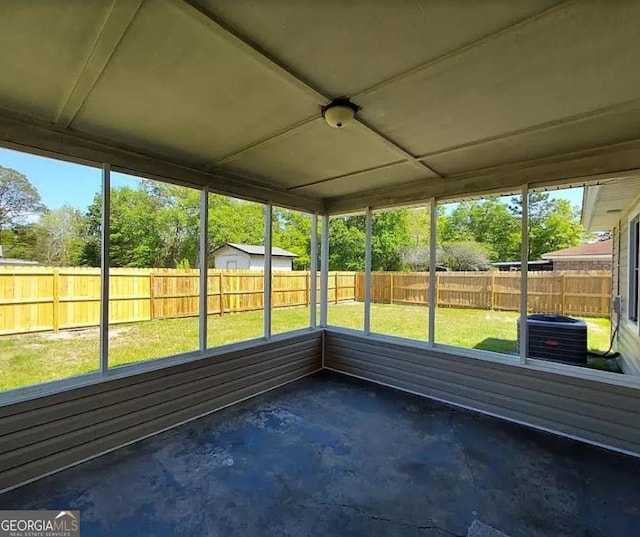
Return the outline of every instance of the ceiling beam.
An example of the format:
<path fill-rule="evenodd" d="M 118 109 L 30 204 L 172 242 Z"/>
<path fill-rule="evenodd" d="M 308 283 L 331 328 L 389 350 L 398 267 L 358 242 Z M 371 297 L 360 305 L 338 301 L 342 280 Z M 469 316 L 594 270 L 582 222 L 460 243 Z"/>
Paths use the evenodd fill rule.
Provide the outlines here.
<path fill-rule="evenodd" d="M 263 138 L 253 142 L 228 154 L 223 156 L 216 160 L 215 165 L 222 165 L 237 158 L 238 157 L 252 150 L 267 144 L 272 141 L 293 131 L 317 120 L 320 114 L 315 115 L 307 118 L 295 124 Z"/>
<path fill-rule="evenodd" d="M 308 182 L 304 184 L 288 187 L 287 191 L 293 191 L 334 181 L 346 179 L 377 171 L 383 170 L 402 164 L 406 163 L 405 159 L 392 162 L 381 165 L 363 169 L 357 171 L 339 175 L 319 180 Z"/>
<path fill-rule="evenodd" d="M 327 97 L 316 89 L 300 75 L 260 48 L 245 37 L 240 35 L 223 23 L 215 18 L 209 11 L 191 0 L 170 0 L 171 4 L 177 8 L 184 14 L 205 27 L 213 33 L 238 49 L 294 86 L 316 101 L 319 107 L 326 103 Z"/>
<path fill-rule="evenodd" d="M 454 146 L 452 146 L 416 157 L 420 160 L 430 159 L 429 158 L 443 155 L 498 141 L 508 140 L 507 139 L 525 134 L 536 133 L 557 128 L 587 120 L 620 113 L 636 111 L 640 108 L 640 99 L 635 99 L 579 114 L 574 115 L 534 125 L 489 137 Z"/>
<path fill-rule="evenodd" d="M 144 0 L 115 0 L 110 10 L 78 76 L 57 113 L 55 123 L 60 126 L 67 127 L 71 124 L 108 64 L 112 56 L 136 15 Z"/>
<path fill-rule="evenodd" d="M 426 201 L 434 197 L 440 199 L 450 199 L 508 192 L 526 183 L 533 188 L 573 183 L 577 185 L 587 182 L 604 180 L 608 177 L 636 175 L 640 166 L 640 139 L 602 147 L 477 171 L 452 175 L 445 178 L 438 178 L 423 180 L 377 189 L 352 195 L 325 199 L 325 210 L 331 214 L 348 213 L 368 207 L 381 208 L 413 204 Z"/>
<path fill-rule="evenodd" d="M 244 37 L 234 31 L 208 11 L 196 4 L 191 0 L 172 0 L 174 5 L 194 20 L 205 26 L 218 36 L 235 46 L 254 59 L 263 66 L 271 70 L 316 100 L 318 107 L 318 116 L 320 116 L 320 107 L 332 101 L 332 97 L 323 93 L 297 73 Z M 437 176 L 439 175 L 426 164 L 417 159 L 405 149 L 389 138 L 356 117 L 356 122 L 365 129 L 374 137 L 396 152 L 401 157 L 414 166 L 424 170 L 428 175 Z M 254 143 L 231 154 L 225 156 L 213 163 L 214 166 L 224 163 L 244 152 L 269 142 L 309 122 L 310 118 L 298 124 Z"/>
<path fill-rule="evenodd" d="M 322 199 L 311 198 L 264 185 L 250 177 L 222 170 L 207 171 L 194 167 L 188 163 L 169 159 L 162 155 L 141 150 L 89 135 L 55 126 L 45 122 L 24 116 L 0 110 L 0 146 L 21 150 L 92 166 L 99 166 L 104 162 L 110 163 L 113 170 L 140 176 L 193 187 L 208 186 L 212 192 L 261 203 L 271 203 L 288 208 L 310 212 L 323 212 L 324 206 Z"/>
<path fill-rule="evenodd" d="M 365 132 L 370 134 L 389 148 L 393 150 L 408 163 L 414 167 L 424 172 L 426 177 L 442 177 L 433 167 L 418 159 L 400 146 L 380 131 L 356 116 L 355 119 L 355 123 L 363 128 Z"/>
<path fill-rule="evenodd" d="M 380 88 L 446 61 L 450 61 L 472 49 L 485 43 L 517 30 L 522 27 L 549 15 L 571 0 L 564 0 L 556 5 L 527 17 L 515 23 L 428 61 L 400 74 L 358 92 L 350 98 L 355 100 Z M 207 12 L 189 0 L 173 0 L 182 4 L 183 11 L 193 16 L 194 12 L 189 10 L 189 7 L 202 14 L 213 29 L 217 28 L 233 38 L 236 45 L 243 48 L 250 47 L 250 53 L 255 57 L 256 50 L 260 56 L 268 58 L 280 68 L 285 70 L 287 78 L 292 77 L 298 81 L 302 81 L 301 77 L 285 67 L 255 45 L 249 43 L 247 39 L 235 33 Z M 253 149 L 268 143 L 315 120 L 319 116 L 313 116 L 245 146 L 218 159 L 215 164 L 220 165 L 230 161 Z M 439 153 L 415 157 L 380 132 L 375 130 L 376 134 L 386 142 L 392 145 L 408 162 L 427 171 L 427 177 L 441 175 L 422 160 Z M 314 88 L 313 95 L 322 97 L 320 104 L 325 104 L 332 99 Z M 374 130 L 372 126 L 357 118 L 359 122 L 369 130 Z M 304 85 L 311 89 L 311 84 L 305 81 Z M 319 179 L 317 181 L 333 180 L 333 178 Z"/>
<path fill-rule="evenodd" d="M 529 15 L 518 21 L 485 36 L 429 60 L 410 69 L 357 92 L 351 97 L 355 100 L 415 74 L 432 68 L 442 63 L 449 62 L 477 47 L 511 33 L 554 13 L 567 4 L 576 0 L 563 0 L 558 3 L 548 8 L 533 14 Z"/>

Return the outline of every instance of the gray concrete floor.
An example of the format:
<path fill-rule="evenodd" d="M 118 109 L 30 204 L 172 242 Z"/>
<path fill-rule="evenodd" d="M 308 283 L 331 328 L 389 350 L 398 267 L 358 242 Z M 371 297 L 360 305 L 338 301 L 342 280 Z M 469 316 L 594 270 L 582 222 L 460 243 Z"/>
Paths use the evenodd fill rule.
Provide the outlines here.
<path fill-rule="evenodd" d="M 1 509 L 80 509 L 83 536 L 307 536 L 423 536 L 444 537 L 474 535 L 543 536 L 637 537 L 640 533 L 640 461 L 368 383 L 328 373 L 321 373 L 54 475 L 0 496 Z"/>

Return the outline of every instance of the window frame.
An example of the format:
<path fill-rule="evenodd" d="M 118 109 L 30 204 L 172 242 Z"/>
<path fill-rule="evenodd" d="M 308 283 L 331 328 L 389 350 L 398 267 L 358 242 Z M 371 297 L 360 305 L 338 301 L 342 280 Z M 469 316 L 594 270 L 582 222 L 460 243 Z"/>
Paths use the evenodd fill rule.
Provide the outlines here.
<path fill-rule="evenodd" d="M 434 341 L 435 323 L 435 308 L 430 308 L 434 315 L 429 320 L 429 340 L 418 340 L 397 336 L 368 332 L 364 329 L 355 329 L 331 325 L 326 322 L 326 294 L 328 270 L 328 257 L 321 273 L 325 295 L 322 304 L 325 316 L 322 327 L 334 332 L 363 336 L 369 339 L 396 343 L 421 349 L 429 349 L 443 354 L 511 365 L 511 366 L 558 374 L 568 377 L 595 381 L 613 385 L 640 388 L 640 378 L 606 371 L 581 368 L 572 365 L 536 359 L 526 356 L 526 345 L 521 345 L 519 356 L 466 348 Z M 523 215 L 521 221 L 522 240 L 521 245 L 521 262 L 528 262 L 529 221 L 528 206 L 530 189 L 528 184 L 523 181 L 518 194 L 522 196 L 523 204 Z M 528 303 L 528 271 L 524 271 L 521 276 L 520 289 L 520 318 L 521 338 L 526 340 L 528 327 L 526 322 Z M 437 230 L 437 207 L 439 203 L 455 201 L 456 197 L 430 198 L 432 208 L 430 225 L 432 238 Z M 323 247 L 325 241 L 328 243 L 329 215 L 323 215 Z M 371 228 L 367 226 L 365 240 L 366 248 L 371 249 Z M 435 298 L 435 285 L 429 284 L 429 299 Z M 435 259 L 435 241 L 430 244 L 431 259 Z M 365 301 L 365 320 L 371 315 L 366 310 L 370 308 L 370 301 Z M 640 217 L 640 208 L 639 206 L 630 220 L 635 216 Z M 429 268 L 432 275 L 436 272 L 433 262 Z M 328 244 L 327 244 L 322 253 L 327 256 Z M 370 212 L 377 208 L 369 206 L 366 212 Z M 638 277 L 638 287 L 640 290 L 640 271 Z M 433 276 L 429 281 L 435 283 Z M 365 251 L 366 257 L 371 253 Z M 564 185 L 558 185 L 561 189 Z M 565 187 L 570 188 L 568 183 Z"/>
<path fill-rule="evenodd" d="M 630 215 L 628 221 L 628 245 L 627 254 L 628 258 L 627 265 L 628 272 L 627 277 L 628 302 L 626 319 L 631 323 L 639 327 L 640 305 L 640 208 L 636 208 Z"/>
<path fill-rule="evenodd" d="M 312 228 L 317 235 L 317 221 L 321 222 L 320 265 L 320 318 L 316 319 L 316 307 L 311 308 L 309 328 L 294 330 L 270 336 L 270 325 L 267 329 L 266 317 L 271 315 L 265 310 L 265 329 L 262 336 L 215 347 L 206 347 L 206 331 L 207 311 L 205 298 L 207 277 L 201 276 L 199 324 L 206 327 L 200 333 L 201 349 L 108 368 L 108 337 L 100 347 L 100 360 L 101 368 L 97 371 L 37 384 L 28 385 L 0 392 L 0 407 L 80 388 L 203 359 L 224 355 L 231 352 L 259 347 L 267 341 L 285 341 L 300 334 L 321 329 L 357 334 L 374 339 L 397 342 L 403 345 L 429 349 L 453 356 L 466 357 L 484 361 L 504 363 L 517 367 L 547 371 L 574 378 L 581 378 L 611 384 L 640 388 L 640 377 L 623 376 L 603 371 L 583 370 L 569 365 L 547 362 L 529 358 L 517 361 L 513 356 L 497 353 L 491 353 L 433 342 L 435 318 L 430 312 L 428 340 L 422 341 L 380 334 L 368 334 L 364 331 L 331 326 L 327 324 L 328 287 L 329 214 L 296 209 L 301 212 L 311 214 L 315 224 Z M 216 192 L 203 185 L 167 179 L 104 163 L 67 158 L 60 154 L 5 144 L 1 146 L 29 155 L 40 156 L 102 169 L 103 208 L 109 209 L 110 175 L 111 170 L 154 181 L 188 187 L 199 190 L 206 200 L 209 192 Z M 108 255 L 103 255 L 101 282 L 101 315 L 100 328 L 102 332 L 108 330 L 109 306 L 109 270 Z M 636 233 L 636 277 L 629 271 L 627 284 L 634 282 L 636 291 L 640 290 L 640 205 L 629 216 L 629 257 L 631 258 L 632 235 L 631 227 L 635 221 L 639 224 Z M 107 240 L 102 242 L 103 253 L 108 250 L 108 240 L 110 232 L 110 211 L 102 211 L 103 235 Z M 437 204 L 454 198 L 431 198 L 432 215 L 430 225 L 433 237 L 437 222 Z M 208 267 L 207 241 L 201 238 L 200 245 L 201 270 Z M 202 203 L 200 225 L 206 240 L 208 221 L 207 203 Z M 640 311 L 636 311 L 636 321 L 625 316 L 627 321 L 640 328 Z M 270 228 L 270 210 L 265 212 L 265 230 Z M 370 257 L 371 241 L 371 227 L 369 224 L 367 243 Z M 528 187 L 522 184 L 523 200 L 527 199 Z M 521 309 L 526 317 L 526 297 L 521 303 Z M 271 288 L 264 270 L 265 290 Z M 435 288 L 431 283 L 428 295 L 433 298 Z M 365 318 L 369 315 L 366 311 L 370 306 L 370 299 L 365 306 Z M 244 199 L 236 195 L 222 194 L 231 198 Z M 266 206 L 267 203 L 246 199 Z M 430 266 L 430 273 L 435 272 L 435 266 Z M 640 310 L 640 295 L 636 309 Z M 526 279 L 522 285 L 526 292 Z M 430 247 L 433 253 L 435 242 Z M 368 207 L 368 213 L 375 207 Z"/>
<path fill-rule="evenodd" d="M 0 144 L 5 148 L 35 157 L 43 157 L 101 170 L 102 213 L 101 218 L 101 251 L 99 343 L 99 368 L 95 371 L 44 382 L 21 386 L 0 392 L 0 408 L 50 395 L 64 392 L 181 364 L 257 347 L 268 341 L 286 340 L 320 328 L 316 325 L 315 308 L 311 308 L 310 327 L 292 330 L 275 335 L 271 335 L 271 307 L 266 307 L 271 297 L 271 287 L 270 270 L 263 270 L 265 296 L 263 336 L 213 347 L 207 347 L 207 282 L 206 271 L 208 267 L 208 194 L 213 191 L 208 186 L 170 180 L 116 167 L 107 162 L 79 161 L 45 151 L 35 151 L 25 147 L 16 147 Z M 199 349 L 116 366 L 109 366 L 109 282 L 110 274 L 109 251 L 109 240 L 111 229 L 111 172 L 123 173 L 142 179 L 194 189 L 200 191 L 200 229 L 199 252 L 200 263 L 199 310 Z M 271 212 L 273 204 L 247 200 L 264 206 L 264 230 L 270 234 L 265 239 L 265 243 L 271 244 L 272 237 Z M 312 221 L 318 223 L 318 213 L 301 209 L 295 209 L 312 216 Z M 327 243 L 320 248 L 324 260 L 328 252 L 328 233 L 324 234 Z M 328 228 L 328 216 L 322 214 L 322 224 Z M 326 280 L 320 292 L 326 297 Z M 243 199 L 233 195 L 221 194 L 230 198 Z M 313 271 L 317 272 L 317 263 L 314 263 Z M 316 224 L 313 235 L 318 235 Z M 266 257 L 270 258 L 270 248 Z"/>

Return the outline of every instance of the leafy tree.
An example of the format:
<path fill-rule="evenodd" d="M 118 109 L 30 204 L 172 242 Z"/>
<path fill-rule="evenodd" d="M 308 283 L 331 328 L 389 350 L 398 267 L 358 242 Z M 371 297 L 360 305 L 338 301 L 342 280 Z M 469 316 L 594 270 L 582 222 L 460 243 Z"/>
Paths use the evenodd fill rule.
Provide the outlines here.
<path fill-rule="evenodd" d="M 199 266 L 200 206 L 200 192 L 193 189 L 141 180 L 137 188 L 125 186 L 114 187 L 111 192 L 110 239 L 110 264 L 115 267 L 156 267 Z M 208 237 L 211 248 L 226 242 L 264 244 L 264 206 L 217 195 L 209 195 L 209 222 Z M 100 262 L 100 237 L 101 195 L 96 195 L 86 214 L 87 237 L 81 257 L 82 263 L 97 266 Z M 213 265 L 213 256 L 209 262 Z"/>
<path fill-rule="evenodd" d="M 193 189 L 171 185 L 159 184 L 151 191 L 161 208 L 157 216 L 161 245 L 157 254 L 163 267 L 175 267 L 179 264 L 193 266 L 197 266 L 199 259 L 200 211 L 200 191 Z"/>
<path fill-rule="evenodd" d="M 329 231 L 329 270 L 339 270 L 364 271 L 365 238 L 364 225 L 364 217 L 354 216 L 349 217 L 338 217 L 330 220 Z M 358 222 L 361 218 L 362 222 Z"/>
<path fill-rule="evenodd" d="M 24 175 L 12 169 L 0 166 L 0 232 L 9 228 L 13 225 L 24 223 L 24 217 L 40 212 L 43 208 L 40 196 L 37 190 Z"/>
<path fill-rule="evenodd" d="M 9 230 L 0 231 L 0 243 L 3 247 L 3 254 L 7 257 L 30 260 L 37 260 L 37 252 L 38 232 L 36 224 L 28 224 L 26 225 L 15 225 Z"/>
<path fill-rule="evenodd" d="M 35 247 L 37 260 L 47 265 L 67 266 L 80 264 L 82 251 L 84 243 L 84 226 L 82 214 L 76 209 L 68 205 L 65 205 L 59 209 L 46 211 L 42 216 L 39 222 L 35 227 L 37 238 Z"/>
<path fill-rule="evenodd" d="M 188 259 L 185 258 L 179 262 L 178 263 L 176 267 L 178 269 L 187 271 L 191 269 L 191 265 Z"/>
<path fill-rule="evenodd" d="M 572 206 L 568 200 L 562 199 L 551 199 L 549 193 L 543 192 L 530 192 L 528 198 L 529 250 L 529 260 L 538 260 L 543 253 L 576 246 L 586 238 L 590 238 L 580 221 L 580 210 Z M 520 217 L 522 213 L 522 199 L 513 197 L 510 209 Z"/>
<path fill-rule="evenodd" d="M 488 270 L 491 266 L 489 249 L 484 245 L 480 243 L 472 241 L 463 241 L 461 242 L 455 242 L 447 243 L 442 246 L 441 257 L 441 263 L 448 268 L 455 271 L 473 271 Z"/>
<path fill-rule="evenodd" d="M 99 267 L 101 263 L 101 208 L 102 198 L 101 194 L 96 194 L 92 202 L 87 209 L 83 219 L 83 231 L 85 239 L 82 250 L 79 254 L 79 264 L 87 266 Z"/>
<path fill-rule="evenodd" d="M 404 248 L 401 252 L 402 264 L 412 271 L 425 272 L 430 270 L 430 246 L 410 246 Z"/>
<path fill-rule="evenodd" d="M 519 260 L 520 252 L 520 218 L 511 211 L 508 206 L 494 198 L 481 201 L 461 202 L 454 210 L 443 227 L 443 232 L 441 236 L 442 243 L 472 241 L 484 244 L 488 250 L 491 261 L 502 261 Z"/>
<path fill-rule="evenodd" d="M 158 197 L 150 195 L 142 189 L 135 190 L 129 187 L 123 187 L 111 191 L 111 210 L 110 219 L 111 227 L 109 251 L 111 265 L 115 267 L 162 267 L 167 266 L 161 254 L 161 250 L 165 247 L 163 243 L 161 234 L 162 202 Z"/>
<path fill-rule="evenodd" d="M 431 229 L 430 218 L 430 207 L 420 207 L 420 208 L 407 209 L 407 223 L 411 239 L 411 244 L 406 246 L 417 248 L 423 246 L 429 246 L 430 242 Z"/>
<path fill-rule="evenodd" d="M 395 271 L 404 269 L 402 255 L 403 247 L 412 241 L 409 220 L 408 209 L 375 213 L 372 218 L 372 271 Z M 330 270 L 364 270 L 365 232 L 365 216 L 361 215 L 334 218 L 330 221 L 329 252 L 329 264 Z"/>
<path fill-rule="evenodd" d="M 111 194 L 110 235 L 110 262 L 113 267 L 198 267 L 200 226 L 200 191 L 141 179 L 136 187 L 126 186 L 114 187 Z M 44 211 L 38 192 L 24 176 L 13 170 L 0 167 L 0 239 L 9 255 L 60 265 L 77 264 L 100 266 L 101 196 L 97 194 L 84 215 L 68 205 L 54 211 Z M 485 258 L 494 261 L 519 260 L 522 201 L 514 197 L 509 205 L 497 197 L 479 201 L 459 202 L 450 213 L 443 205 L 438 207 L 437 223 L 439 263 L 445 262 L 453 269 L 486 269 Z M 372 270 L 422 270 L 428 270 L 431 235 L 430 207 L 375 212 L 372 221 Z M 586 236 L 579 220 L 579 210 L 565 200 L 553 199 L 546 193 L 531 193 L 529 198 L 530 224 L 530 259 L 537 259 L 542 253 L 575 245 Z M 208 238 L 211 249 L 226 242 L 264 245 L 264 206 L 210 193 Z M 330 220 L 329 261 L 331 270 L 364 270 L 365 215 L 334 217 Z M 273 215 L 273 244 L 296 253 L 295 269 L 307 269 L 310 265 L 311 239 L 311 217 L 298 212 L 275 207 Z M 25 218 L 37 212 L 43 212 L 39 222 L 25 224 Z"/>
<path fill-rule="evenodd" d="M 214 248 L 228 242 L 258 245 L 264 244 L 264 209 L 262 205 L 214 194 L 209 194 L 209 225 L 208 234 L 210 247 Z"/>
<path fill-rule="evenodd" d="M 372 218 L 372 270 L 377 271 L 396 271 L 404 269 L 401 253 L 403 246 L 411 242 L 411 235 L 409 227 L 409 214 L 407 209 L 401 210 L 385 211 L 374 214 Z"/>
<path fill-rule="evenodd" d="M 294 258 L 294 269 L 299 270 L 308 270 L 310 266 L 311 244 L 311 219 L 309 216 L 299 212 L 278 208 L 274 208 L 273 216 L 272 233 L 272 238 L 273 246 L 279 247 L 297 254 L 300 257 Z"/>
<path fill-rule="evenodd" d="M 111 229 L 109 254 L 111 267 L 158 267 L 166 266 L 161 258 L 160 252 L 163 247 L 159 223 L 162 205 L 160 200 L 143 189 L 135 189 L 126 186 L 112 189 L 110 223 Z M 90 237 L 86 244 L 81 257 L 85 263 L 95 266 L 99 265 L 101 217 L 101 194 L 97 194 L 88 209 L 87 214 Z"/>

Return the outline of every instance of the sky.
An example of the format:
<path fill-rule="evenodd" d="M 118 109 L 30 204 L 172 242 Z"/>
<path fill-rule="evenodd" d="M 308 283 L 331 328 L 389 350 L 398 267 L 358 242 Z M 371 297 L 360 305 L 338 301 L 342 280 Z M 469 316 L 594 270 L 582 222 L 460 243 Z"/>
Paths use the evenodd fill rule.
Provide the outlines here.
<path fill-rule="evenodd" d="M 7 149 L 0 148 L 0 166 L 14 169 L 27 177 L 41 195 L 42 201 L 49 209 L 57 209 L 67 204 L 84 211 L 93 200 L 95 195 L 101 191 L 101 169 L 33 155 Z M 138 179 L 122 174 L 112 173 L 112 184 L 121 185 L 125 184 L 136 185 Z"/>
<path fill-rule="evenodd" d="M 36 187 L 42 198 L 43 203 L 50 209 L 56 209 L 66 204 L 70 205 L 80 210 L 85 210 L 101 188 L 101 172 L 100 168 L 94 168 L 6 149 L 0 147 L 0 165 L 21 172 Z M 575 206 L 581 209 L 582 201 L 582 188 L 556 190 L 550 192 L 552 198 L 568 199 Z M 138 179 L 127 175 L 112 173 L 112 185 L 127 185 L 135 187 Z"/>

